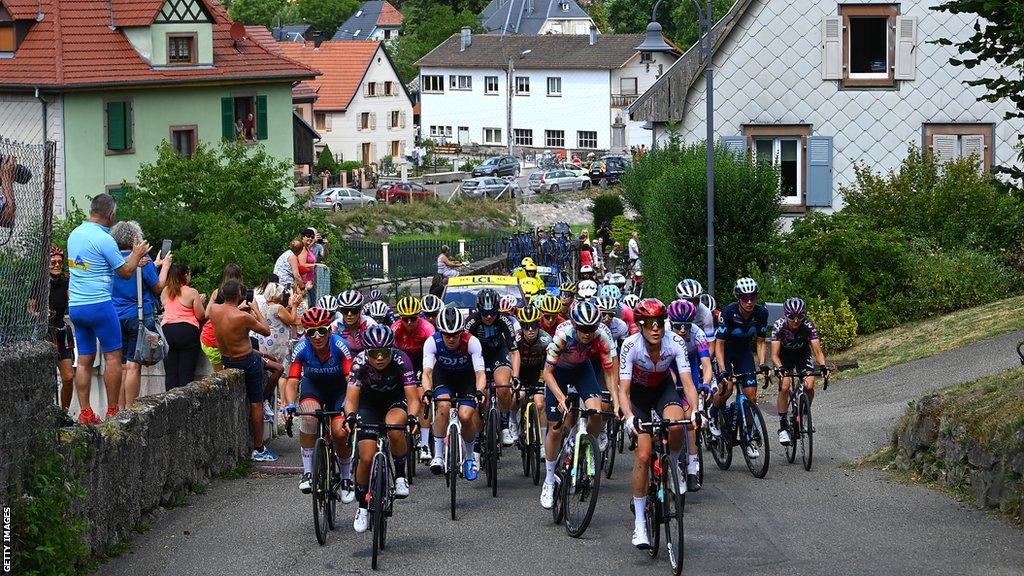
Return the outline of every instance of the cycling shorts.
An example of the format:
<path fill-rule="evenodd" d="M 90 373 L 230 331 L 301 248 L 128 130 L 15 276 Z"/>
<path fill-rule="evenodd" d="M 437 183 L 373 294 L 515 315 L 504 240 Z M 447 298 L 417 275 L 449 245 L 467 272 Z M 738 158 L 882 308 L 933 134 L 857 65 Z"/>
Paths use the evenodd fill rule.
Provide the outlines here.
<path fill-rule="evenodd" d="M 69 315 L 74 327 L 75 337 L 78 344 L 78 354 L 83 355 L 93 355 L 97 353 L 97 339 L 104 354 L 122 349 L 121 324 L 112 301 L 108 301 L 69 307 Z"/>
<path fill-rule="evenodd" d="M 512 364 L 508 350 L 503 350 L 488 352 L 486 349 L 483 353 L 483 357 L 488 381 L 492 380 L 494 371 L 499 368 L 504 367 L 511 369 Z"/>
<path fill-rule="evenodd" d="M 753 353 L 748 349 L 744 348 L 740 350 L 731 350 L 727 343 L 725 351 L 725 367 L 732 375 L 741 374 L 751 374 L 748 376 L 743 377 L 739 384 L 741 388 L 756 387 L 757 383 L 755 371 L 755 366 Z"/>
<path fill-rule="evenodd" d="M 358 412 L 361 424 L 374 425 L 384 423 L 386 415 L 393 409 L 400 409 L 408 413 L 408 408 L 404 388 L 385 393 L 371 391 L 367 389 L 361 389 Z M 357 441 L 377 439 L 377 430 L 361 425 L 357 430 Z"/>
<path fill-rule="evenodd" d="M 74 360 L 74 347 L 75 343 L 73 330 L 65 325 L 55 327 L 50 327 L 48 331 L 48 340 L 56 346 L 58 361 L 69 360 Z"/>
<path fill-rule="evenodd" d="M 524 390 L 531 387 L 543 387 L 545 383 L 541 380 L 541 376 L 543 369 L 543 363 L 539 366 L 528 368 L 520 367 L 520 380 Z"/>
<path fill-rule="evenodd" d="M 555 379 L 563 393 L 568 393 L 572 388 L 583 401 L 595 397 L 599 397 L 601 393 L 597 383 L 595 372 L 592 364 L 587 361 L 577 366 L 569 368 L 555 366 L 553 371 Z M 558 409 L 558 402 L 551 389 L 545 389 L 545 407 L 549 423 L 555 424 L 563 420 L 563 415 Z"/>
<path fill-rule="evenodd" d="M 435 366 L 433 374 L 434 397 L 465 397 L 457 401 L 457 406 L 467 406 L 475 408 L 477 404 L 475 399 L 476 387 L 476 376 L 474 371 L 449 371 Z"/>
<path fill-rule="evenodd" d="M 608 392 L 603 366 L 599 358 L 592 358 L 591 361 L 599 391 L 602 392 Z"/>
<path fill-rule="evenodd" d="M 328 387 L 318 385 L 305 376 L 301 378 L 299 388 L 299 403 L 308 398 L 316 400 L 322 405 L 325 410 L 342 412 L 342 414 L 332 418 L 332 422 L 335 418 L 344 418 L 344 406 L 347 389 L 347 385 Z"/>
<path fill-rule="evenodd" d="M 649 421 L 651 410 L 655 410 L 658 415 L 662 417 L 665 407 L 672 405 L 683 407 L 684 403 L 674 385 L 667 380 L 655 388 L 642 387 L 638 386 L 630 388 L 630 398 L 633 414 L 644 421 Z"/>
<path fill-rule="evenodd" d="M 787 352 L 785 351 L 780 351 L 780 359 L 782 363 L 781 368 L 786 371 L 803 372 L 801 371 L 811 372 L 816 368 L 811 350 L 807 350 Z"/>

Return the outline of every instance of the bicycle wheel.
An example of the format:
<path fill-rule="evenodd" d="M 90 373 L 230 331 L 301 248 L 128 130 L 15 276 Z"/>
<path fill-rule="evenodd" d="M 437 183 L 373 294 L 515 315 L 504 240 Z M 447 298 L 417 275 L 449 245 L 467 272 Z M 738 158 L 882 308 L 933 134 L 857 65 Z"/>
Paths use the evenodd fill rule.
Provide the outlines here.
<path fill-rule="evenodd" d="M 564 488 L 568 483 L 569 473 L 566 465 L 560 463 L 556 472 L 556 485 L 552 508 L 553 519 L 555 524 L 560 524 L 563 520 L 565 516 L 565 498 L 563 492 Z"/>
<path fill-rule="evenodd" d="M 327 460 L 330 464 L 327 471 L 328 477 L 327 521 L 329 530 L 336 530 L 336 510 L 339 497 L 338 493 L 339 483 L 334 480 L 340 468 L 340 463 L 338 462 L 337 455 L 330 443 L 325 442 L 329 455 Z"/>
<path fill-rule="evenodd" d="M 784 446 L 785 454 L 788 463 L 794 463 L 798 447 L 798 442 L 803 441 L 800 437 L 801 433 L 799 429 L 799 416 L 795 413 L 790 415 L 790 423 L 789 427 L 790 443 Z"/>
<path fill-rule="evenodd" d="M 584 434 L 578 438 L 577 449 L 577 458 L 575 468 L 571 471 L 572 475 L 567 481 L 563 491 L 565 498 L 565 524 L 567 532 L 571 537 L 578 538 L 584 534 L 592 518 L 598 497 L 600 485 L 600 453 L 596 439 L 588 434 Z"/>
<path fill-rule="evenodd" d="M 608 420 L 606 424 L 608 431 L 608 439 L 605 451 L 603 453 L 603 466 L 606 479 L 611 479 L 613 469 L 616 457 L 616 446 L 618 442 L 617 438 L 622 433 L 618 421 Z"/>
<path fill-rule="evenodd" d="M 531 464 L 532 479 L 534 486 L 538 486 L 545 471 L 544 462 L 541 451 L 542 445 L 541 432 L 539 424 L 538 411 L 535 403 L 530 403 L 529 416 L 530 421 L 529 430 L 530 440 L 529 444 Z"/>
<path fill-rule="evenodd" d="M 461 439 L 455 426 L 450 426 L 447 441 L 447 476 L 450 492 L 450 512 L 452 520 L 456 520 L 456 486 L 461 464 L 459 461 L 459 445 Z"/>
<path fill-rule="evenodd" d="M 704 448 L 706 440 L 705 437 L 706 429 L 702 428 L 702 429 L 694 431 L 695 436 L 696 454 L 698 458 L 698 482 L 703 485 L 704 479 Z"/>
<path fill-rule="evenodd" d="M 665 532 L 666 548 L 669 561 L 675 575 L 679 576 L 682 572 L 684 552 L 684 526 L 683 522 L 685 499 L 685 493 L 677 489 L 680 481 L 685 482 L 679 478 L 677 466 L 669 462 L 669 458 L 663 456 L 662 465 L 662 486 L 663 504 L 662 518 Z"/>
<path fill-rule="evenodd" d="M 312 496 L 314 525 L 317 541 L 321 546 L 325 545 L 329 528 L 328 523 L 329 505 L 328 501 L 329 483 L 326 444 L 322 438 L 318 438 L 314 447 L 312 467 Z"/>
<path fill-rule="evenodd" d="M 621 424 L 619 424 L 619 433 L 617 436 L 617 451 L 620 455 L 624 453 L 625 445 L 625 435 L 621 428 Z"/>
<path fill-rule="evenodd" d="M 645 507 L 645 528 L 650 546 L 647 551 L 651 558 L 656 558 L 660 549 L 660 540 L 661 512 L 662 508 L 659 497 L 659 488 L 654 476 L 653 465 L 649 471 L 650 476 L 649 487 Z"/>
<path fill-rule="evenodd" d="M 528 414 L 529 404 L 516 415 L 519 419 L 519 427 L 521 436 L 516 440 L 520 451 L 523 476 L 529 478 L 532 471 L 532 462 L 530 446 L 530 426 Z"/>
<path fill-rule="evenodd" d="M 374 459 L 372 471 L 373 483 L 373 488 L 370 505 L 370 512 L 372 516 L 372 529 L 373 533 L 372 552 L 372 568 L 377 569 L 379 552 L 385 548 L 387 519 L 386 512 L 386 505 L 387 477 L 385 468 L 386 462 L 383 454 L 378 453 Z"/>
<path fill-rule="evenodd" d="M 770 447 L 767 441 L 766 428 L 762 414 L 755 402 L 744 402 L 746 415 L 740 418 L 740 442 L 744 459 L 752 475 L 757 478 L 764 478 L 768 471 L 770 459 Z M 754 447 L 760 453 L 758 458 L 750 458 L 748 454 L 748 445 Z"/>
<path fill-rule="evenodd" d="M 407 479 L 411 485 L 416 474 L 417 461 L 419 457 L 419 450 L 417 444 L 416 439 L 411 431 L 406 431 L 407 451 L 406 459 Z"/>
<path fill-rule="evenodd" d="M 812 465 L 813 451 L 813 436 L 814 432 L 809 399 L 806 395 L 801 395 L 799 405 L 800 448 L 802 461 L 806 471 L 810 471 Z"/>
<path fill-rule="evenodd" d="M 714 418 L 717 426 L 721 433 L 716 437 L 708 431 L 708 446 L 717 465 L 721 470 L 727 470 L 730 468 L 732 459 L 732 448 L 731 437 L 733 433 L 726 428 L 726 420 L 724 416 L 724 410 L 719 410 Z"/>
<path fill-rule="evenodd" d="M 491 489 L 492 497 L 496 497 L 498 480 L 497 473 L 497 460 L 499 420 L 497 410 L 492 407 L 488 412 L 486 428 L 485 445 L 484 465 L 486 469 L 487 477 L 487 484 Z"/>

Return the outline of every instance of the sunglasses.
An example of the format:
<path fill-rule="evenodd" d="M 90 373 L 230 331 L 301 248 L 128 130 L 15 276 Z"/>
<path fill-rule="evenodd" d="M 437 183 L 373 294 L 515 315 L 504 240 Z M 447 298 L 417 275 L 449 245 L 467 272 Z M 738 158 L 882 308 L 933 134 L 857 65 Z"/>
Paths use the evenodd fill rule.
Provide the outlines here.
<path fill-rule="evenodd" d="M 305 330 L 306 337 L 310 339 L 323 337 L 327 336 L 330 331 L 329 327 L 318 327 Z"/>
<path fill-rule="evenodd" d="M 615 317 L 616 316 L 614 312 L 605 312 L 601 314 L 601 315 L 603 319 L 610 319 Z"/>
<path fill-rule="evenodd" d="M 539 324 L 536 322 L 533 322 L 529 323 L 523 323 L 522 322 L 521 327 L 524 331 L 531 330 L 536 330 L 539 328 Z"/>
<path fill-rule="evenodd" d="M 543 319 L 548 322 L 556 321 L 557 317 L 556 315 L 545 314 L 547 315 L 543 315 Z"/>
<path fill-rule="evenodd" d="M 361 312 L 359 308 L 346 308 L 340 310 L 342 314 L 347 315 L 357 315 Z"/>
<path fill-rule="evenodd" d="M 377 360 L 382 360 L 390 357 L 392 350 L 389 348 L 375 348 L 367 351 L 367 355 L 372 359 Z"/>
<path fill-rule="evenodd" d="M 595 326 L 590 326 L 586 327 L 576 327 L 577 332 L 584 334 L 593 334 L 599 329 Z"/>
<path fill-rule="evenodd" d="M 683 322 L 671 322 L 670 324 L 673 331 L 686 330 L 687 328 L 687 323 Z"/>
<path fill-rule="evenodd" d="M 403 317 L 401 318 L 402 322 L 409 323 L 415 322 L 418 320 L 418 316 L 411 316 L 407 317 Z"/>
<path fill-rule="evenodd" d="M 661 329 L 663 328 L 663 320 L 651 318 L 646 318 L 648 319 L 643 319 L 638 322 L 642 327 L 652 329 L 656 328 Z"/>
<path fill-rule="evenodd" d="M 738 297 L 739 301 L 744 303 L 757 302 L 758 300 L 758 294 L 752 294 L 750 295 L 742 295 Z"/>
<path fill-rule="evenodd" d="M 805 314 L 793 314 L 791 315 L 787 315 L 787 318 L 792 321 L 801 321 L 805 318 Z"/>
<path fill-rule="evenodd" d="M 424 313 L 423 316 L 428 319 L 435 318 L 437 318 L 438 314 L 439 313 Z"/>

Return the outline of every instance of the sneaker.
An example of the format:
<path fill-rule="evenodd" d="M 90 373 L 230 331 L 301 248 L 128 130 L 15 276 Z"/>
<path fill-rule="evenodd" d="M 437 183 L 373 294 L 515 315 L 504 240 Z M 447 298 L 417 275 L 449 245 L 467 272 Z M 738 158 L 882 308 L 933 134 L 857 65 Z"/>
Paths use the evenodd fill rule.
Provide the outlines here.
<path fill-rule="evenodd" d="M 746 454 L 748 458 L 752 459 L 756 459 L 760 457 L 760 454 L 756 447 L 752 444 L 749 444 L 746 449 Z"/>
<path fill-rule="evenodd" d="M 311 473 L 307 472 L 302 474 L 300 482 L 298 486 L 301 493 L 306 494 L 311 494 Z"/>
<path fill-rule="evenodd" d="M 410 492 L 409 489 L 409 485 L 407 479 L 403 477 L 398 477 L 395 481 L 395 498 L 402 499 L 408 497 Z"/>
<path fill-rule="evenodd" d="M 89 425 L 91 424 L 98 425 L 102 423 L 98 418 L 95 413 L 91 408 L 85 408 L 80 412 L 78 420 L 79 423 Z"/>
<path fill-rule="evenodd" d="M 419 448 L 419 455 L 420 461 L 424 463 L 428 463 L 432 460 L 430 448 L 426 445 L 421 445 Z"/>
<path fill-rule="evenodd" d="M 554 503 L 555 483 L 544 482 L 542 488 L 540 499 L 541 506 L 545 509 L 551 509 Z"/>
<path fill-rule="evenodd" d="M 274 416 L 274 413 L 270 406 L 268 401 L 264 401 L 263 410 L 263 415 L 264 413 L 263 419 L 268 422 L 273 420 Z"/>
<path fill-rule="evenodd" d="M 778 433 L 779 443 L 784 446 L 789 446 L 791 443 L 791 439 L 788 430 L 784 428 L 780 428 Z"/>
<path fill-rule="evenodd" d="M 637 548 L 641 550 L 646 550 L 651 548 L 650 542 L 644 525 L 638 524 L 635 523 L 632 539 L 632 544 Z"/>
<path fill-rule="evenodd" d="M 687 474 L 686 479 L 687 491 L 692 492 L 696 492 L 701 489 L 701 485 L 696 474 Z"/>
<path fill-rule="evenodd" d="M 721 431 L 718 426 L 715 418 L 708 418 L 706 422 L 708 430 L 713 436 L 717 437 L 721 437 Z"/>
<path fill-rule="evenodd" d="M 440 475 L 444 473 L 444 460 L 442 456 L 436 455 L 430 462 L 430 469 L 432 473 L 436 475 Z"/>
<path fill-rule="evenodd" d="M 512 433 L 511 428 L 507 428 L 502 431 L 502 445 L 507 447 L 513 445 L 516 437 Z"/>
<path fill-rule="evenodd" d="M 253 450 L 251 456 L 252 461 L 259 462 L 275 462 L 279 456 L 267 447 L 265 445 L 262 451 Z"/>
<path fill-rule="evenodd" d="M 465 461 L 463 467 L 463 474 L 466 479 L 472 481 L 477 479 L 478 475 L 479 468 L 476 459 L 470 458 Z"/>
<path fill-rule="evenodd" d="M 104 419 L 108 420 L 114 416 L 119 412 L 119 408 L 115 406 L 113 406 L 108 408 L 106 412 L 106 418 Z M 98 420 L 96 423 L 99 424 Z"/>
<path fill-rule="evenodd" d="M 603 452 L 607 449 L 608 441 L 608 436 L 606 432 L 602 431 L 598 437 L 599 451 Z"/>
<path fill-rule="evenodd" d="M 368 509 L 359 507 L 357 510 L 353 524 L 354 531 L 358 533 L 363 533 L 367 531 L 369 522 L 368 513 Z"/>
<path fill-rule="evenodd" d="M 347 504 L 353 502 L 355 499 L 355 493 L 353 481 L 350 479 L 342 479 L 340 485 L 340 498 L 342 503 Z"/>

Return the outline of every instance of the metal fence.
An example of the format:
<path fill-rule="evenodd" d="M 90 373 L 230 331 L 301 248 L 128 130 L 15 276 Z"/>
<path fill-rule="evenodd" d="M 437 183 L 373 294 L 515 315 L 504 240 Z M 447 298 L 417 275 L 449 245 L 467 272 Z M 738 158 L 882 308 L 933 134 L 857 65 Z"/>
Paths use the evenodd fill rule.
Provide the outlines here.
<path fill-rule="evenodd" d="M 456 243 L 442 240 L 419 240 L 397 243 L 389 243 L 386 252 L 383 243 L 351 239 L 343 242 L 347 263 L 354 278 L 359 279 L 393 277 L 404 278 L 427 277 L 432 276 L 436 271 L 436 259 L 443 245 L 448 245 L 457 256 L 459 248 Z M 472 260 L 480 260 L 503 254 L 507 248 L 507 234 L 501 231 L 494 231 L 485 238 L 465 240 L 464 248 L 467 254 Z M 385 251 L 388 258 L 385 262 Z"/>
<path fill-rule="evenodd" d="M 345 259 L 353 278 L 381 278 L 384 274 L 383 252 L 381 247 L 381 243 L 355 239 L 344 239 L 343 244 L 343 249 L 345 253 Z"/>
<path fill-rule="evenodd" d="M 43 338 L 46 334 L 48 297 L 48 261 L 52 230 L 54 192 L 53 187 L 55 144 L 51 142 L 38 145 L 22 144 L 0 139 L 0 158 L 15 157 L 18 166 L 8 187 L 0 175 L 0 345 Z"/>

